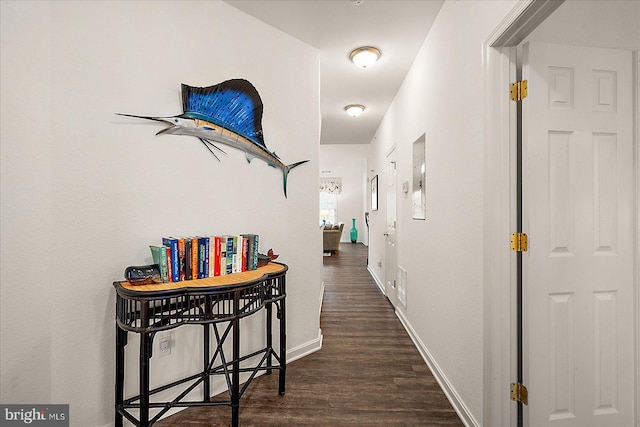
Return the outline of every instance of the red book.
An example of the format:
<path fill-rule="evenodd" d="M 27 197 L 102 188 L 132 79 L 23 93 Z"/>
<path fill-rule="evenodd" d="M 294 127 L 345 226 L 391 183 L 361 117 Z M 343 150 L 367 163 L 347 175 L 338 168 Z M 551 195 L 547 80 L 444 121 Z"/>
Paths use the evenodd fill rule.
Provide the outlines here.
<path fill-rule="evenodd" d="M 214 252 L 213 263 L 214 261 L 213 272 L 213 276 L 220 276 L 220 269 L 221 243 L 219 235 L 211 238 L 213 240 Z"/>
<path fill-rule="evenodd" d="M 167 254 L 168 274 L 168 278 L 169 282 L 173 282 L 172 267 L 171 248 L 167 246 L 165 246 Z"/>

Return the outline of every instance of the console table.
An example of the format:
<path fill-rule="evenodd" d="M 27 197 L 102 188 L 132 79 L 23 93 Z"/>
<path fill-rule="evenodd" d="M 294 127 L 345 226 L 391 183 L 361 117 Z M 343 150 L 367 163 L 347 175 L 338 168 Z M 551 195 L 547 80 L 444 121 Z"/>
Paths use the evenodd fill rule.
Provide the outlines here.
<path fill-rule="evenodd" d="M 285 394 L 286 350 L 285 278 L 288 267 L 284 264 L 272 262 L 252 271 L 188 281 L 135 286 L 127 282 L 114 282 L 116 293 L 116 376 L 115 399 L 115 426 L 122 427 L 124 416 L 135 425 L 143 427 L 152 425 L 172 407 L 229 405 L 232 412 L 232 426 L 238 426 L 240 398 L 258 372 L 263 371 L 268 375 L 274 370 L 279 370 L 279 395 Z M 149 361 L 152 356 L 153 340 L 157 332 L 179 327 L 185 324 L 199 324 L 203 326 L 203 368 L 201 372 L 154 389 L 149 389 L 150 370 Z M 240 320 L 263 309 L 266 310 L 266 345 L 263 349 L 244 355 L 240 353 Z M 124 399 L 125 353 L 128 332 L 140 333 L 139 362 L 139 395 Z M 214 375 L 224 375 L 228 389 L 230 399 L 222 401 L 211 401 L 210 378 Z M 150 397 L 157 393 L 188 382 L 192 383 L 173 400 L 168 402 L 152 402 Z M 279 324 L 279 348 L 277 352 L 273 349 L 272 322 L 272 312 L 274 306 Z M 203 399 L 199 401 L 184 401 L 185 396 L 199 385 L 203 387 Z M 232 340 L 232 355 L 228 358 L 223 349 L 223 345 L 228 338 Z M 241 366 L 241 362 L 260 357 L 260 361 L 251 367 Z M 251 373 L 246 382 L 240 387 L 240 372 Z M 212 330 L 215 341 L 213 355 L 210 350 Z M 139 411 L 139 420 L 131 413 L 131 408 Z M 152 408 L 160 411 L 151 418 L 150 412 Z"/>

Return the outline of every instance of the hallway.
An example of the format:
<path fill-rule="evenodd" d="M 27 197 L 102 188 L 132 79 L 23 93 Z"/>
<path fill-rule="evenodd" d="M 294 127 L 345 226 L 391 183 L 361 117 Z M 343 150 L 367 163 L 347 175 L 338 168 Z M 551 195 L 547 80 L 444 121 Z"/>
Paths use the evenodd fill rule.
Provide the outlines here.
<path fill-rule="evenodd" d="M 336 426 L 340 425 L 363 426 L 462 426 L 461 422 L 449 403 L 389 304 L 381 294 L 366 268 L 367 248 L 360 244 L 341 243 L 339 255 L 324 258 L 323 277 L 325 291 L 321 317 L 321 327 L 324 338 L 322 350 L 287 365 L 287 393 L 281 397 L 277 394 L 277 377 L 262 376 L 254 381 L 241 400 L 240 421 L 241 426 Z M 156 424 L 160 426 L 225 426 L 230 424 L 230 412 L 228 407 L 190 408 Z"/>

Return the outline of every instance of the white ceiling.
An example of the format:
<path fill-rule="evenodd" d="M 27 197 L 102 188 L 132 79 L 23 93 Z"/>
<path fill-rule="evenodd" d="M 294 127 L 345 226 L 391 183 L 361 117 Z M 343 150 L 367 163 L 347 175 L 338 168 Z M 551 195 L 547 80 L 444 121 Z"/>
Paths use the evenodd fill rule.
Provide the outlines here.
<path fill-rule="evenodd" d="M 226 0 L 227 3 L 285 32 L 318 49 L 320 53 L 321 79 L 321 111 L 322 117 L 321 144 L 367 144 L 371 141 L 385 113 L 398 90 L 442 5 L 444 0 L 364 0 L 359 6 L 350 0 L 262 0 Z M 376 65 L 366 70 L 356 67 L 349 59 L 350 51 L 361 46 L 373 46 L 381 50 L 382 56 Z M 342 108 L 353 103 L 366 105 L 365 113 L 356 118 L 348 117 Z"/>

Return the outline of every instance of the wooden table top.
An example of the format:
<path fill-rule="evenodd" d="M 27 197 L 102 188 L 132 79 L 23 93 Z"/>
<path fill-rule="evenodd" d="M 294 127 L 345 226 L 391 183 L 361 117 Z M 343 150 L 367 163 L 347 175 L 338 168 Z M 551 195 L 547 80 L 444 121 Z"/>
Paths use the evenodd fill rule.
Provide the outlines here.
<path fill-rule="evenodd" d="M 167 291 L 191 288 L 203 288 L 234 285 L 253 281 L 270 274 L 278 273 L 286 269 L 286 265 L 278 263 L 270 262 L 270 263 L 255 270 L 248 271 L 226 275 L 211 277 L 202 279 L 163 283 L 142 285 L 133 285 L 126 281 L 116 282 L 119 286 L 129 291 L 140 292 L 150 292 Z"/>

